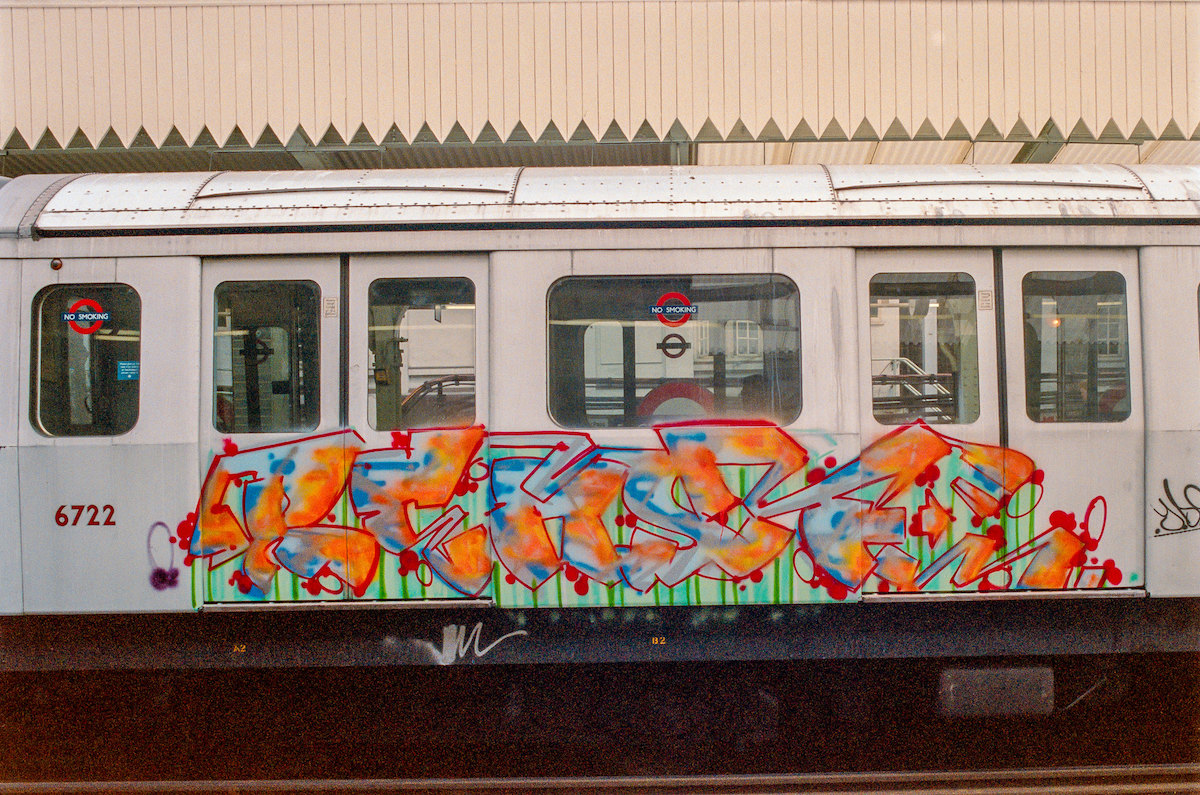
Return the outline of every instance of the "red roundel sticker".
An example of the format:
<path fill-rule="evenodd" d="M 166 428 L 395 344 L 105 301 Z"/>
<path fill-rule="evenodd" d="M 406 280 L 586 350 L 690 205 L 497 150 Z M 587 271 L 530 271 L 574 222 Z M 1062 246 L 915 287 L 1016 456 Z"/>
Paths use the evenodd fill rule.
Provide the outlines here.
<path fill-rule="evenodd" d="M 97 301 L 85 298 L 77 301 L 73 304 L 68 312 L 63 314 L 63 318 L 75 332 L 86 335 L 96 332 L 110 316 L 105 312 Z"/>
<path fill-rule="evenodd" d="M 650 310 L 663 324 L 672 327 L 681 326 L 697 313 L 697 308 L 693 306 L 685 295 L 677 292 L 670 292 L 662 295 Z"/>

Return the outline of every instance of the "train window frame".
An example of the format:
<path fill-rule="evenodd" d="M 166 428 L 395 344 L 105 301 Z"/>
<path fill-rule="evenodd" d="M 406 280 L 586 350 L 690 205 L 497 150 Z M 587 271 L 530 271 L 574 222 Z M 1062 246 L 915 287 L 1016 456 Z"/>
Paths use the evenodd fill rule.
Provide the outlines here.
<path fill-rule="evenodd" d="M 321 286 L 311 279 L 283 280 L 233 280 L 221 281 L 213 288 L 212 417 L 213 429 L 222 434 L 262 434 L 311 432 L 321 424 Z M 222 337 L 238 336 L 230 313 L 230 329 L 221 329 L 223 292 L 241 288 L 252 294 L 293 290 L 293 322 L 269 326 L 250 326 L 246 328 L 284 331 L 288 354 L 286 379 L 274 379 L 270 383 L 272 397 L 282 394 L 290 396 L 292 413 L 289 422 L 262 427 L 261 404 L 262 384 L 257 384 L 259 417 L 255 423 L 247 416 L 244 428 L 238 422 L 233 343 L 229 343 L 229 396 L 222 394 L 221 361 Z M 268 340 L 256 337 L 256 350 L 261 342 L 266 354 L 255 356 L 255 371 L 276 352 Z M 296 301 L 306 301 L 307 325 L 300 323 Z M 256 308 L 278 309 L 279 305 L 263 300 L 256 304 Z M 243 346 L 242 352 L 249 369 L 250 351 Z M 247 394 L 247 412 L 251 411 L 250 398 Z M 278 386 L 281 380 L 286 381 L 286 390 Z M 224 312 L 233 313 L 231 307 Z"/>
<path fill-rule="evenodd" d="M 1026 416 L 1035 423 L 1123 423 L 1132 417 L 1131 393 L 1132 377 L 1130 355 L 1129 290 L 1125 275 L 1115 270 L 1045 270 L 1026 271 L 1021 278 L 1021 307 L 1023 328 L 1022 356 L 1024 363 Z M 1038 318 L 1043 318 L 1046 306 L 1058 306 L 1056 300 L 1066 296 L 1085 300 L 1095 295 L 1094 308 L 1098 314 L 1092 320 L 1097 330 L 1103 328 L 1104 334 L 1095 333 L 1083 340 L 1058 342 L 1054 347 L 1056 369 L 1046 372 L 1044 363 L 1047 329 L 1059 330 L 1066 322 L 1088 317 L 1077 312 L 1056 311 L 1048 323 L 1034 323 L 1032 309 L 1039 308 Z M 1088 351 L 1085 371 L 1064 370 L 1057 363 L 1067 358 L 1067 346 L 1081 342 L 1096 348 L 1094 356 Z M 1108 360 L 1108 386 L 1101 390 L 1101 345 Z M 1084 290 L 1091 282 L 1102 286 L 1106 280 L 1119 289 L 1102 292 Z M 1037 360 L 1038 372 L 1034 374 L 1031 344 L 1036 341 L 1040 350 Z M 1050 294 L 1048 284 L 1070 285 L 1072 289 Z M 1030 293 L 1031 279 L 1036 280 L 1046 292 Z M 1053 378 L 1055 389 L 1050 393 L 1045 387 L 1048 378 Z M 1124 310 L 1118 318 L 1109 309 L 1118 305 Z M 1114 324 L 1121 333 L 1114 339 L 1111 334 Z M 1039 299 L 1037 308 L 1030 302 L 1034 298 Z M 1046 408 L 1047 396 L 1054 403 Z M 1119 304 L 1110 299 L 1119 294 Z"/>
<path fill-rule="evenodd" d="M 570 275 L 558 279 L 547 288 L 547 412 L 553 422 L 567 429 L 631 429 L 678 421 L 766 420 L 784 427 L 796 421 L 802 412 L 801 290 L 785 273 L 757 272 L 736 274 L 723 273 Z M 757 350 L 739 358 L 734 347 L 738 340 L 738 322 L 752 321 L 757 334 Z M 600 336 L 617 330 L 621 345 L 605 345 Z M 673 361 L 648 361 L 653 347 Z M 758 311 L 732 314 L 739 303 Z M 620 373 L 606 379 L 599 374 L 606 368 Z M 692 374 L 682 374 L 690 362 Z M 646 374 L 661 367 L 660 375 Z M 711 298 L 695 298 L 707 291 Z M 612 406 L 596 408 L 606 401 Z"/>
<path fill-rule="evenodd" d="M 879 271 L 872 275 L 867 289 L 870 362 L 869 373 L 872 418 L 883 426 L 903 426 L 919 420 L 928 424 L 969 425 L 979 420 L 982 410 L 978 287 L 973 275 L 964 271 Z M 911 372 L 877 372 L 875 353 L 879 331 L 887 326 L 882 309 L 901 306 L 900 301 L 911 301 L 915 310 L 923 299 L 926 303 L 923 320 L 927 322 L 930 307 L 938 310 L 934 315 L 936 371 L 927 373 L 925 360 L 919 365 L 901 354 L 901 316 L 896 316 L 896 355 L 889 358 L 889 368 L 901 363 Z M 942 320 L 955 326 L 945 338 L 958 344 L 959 365 L 955 367 L 951 356 L 943 350 Z M 974 367 L 961 366 L 963 340 L 973 340 Z M 941 310 L 949 299 L 969 298 L 969 305 L 945 314 Z M 964 336 L 956 325 L 967 320 L 973 333 Z M 941 361 L 944 355 L 952 370 L 943 373 Z M 910 393 L 907 405 L 903 394 L 906 390 Z"/>
<path fill-rule="evenodd" d="M 367 289 L 367 331 L 368 335 L 367 404 L 368 423 L 373 430 L 382 432 L 423 428 L 465 428 L 474 424 L 478 415 L 477 365 L 478 339 L 478 287 L 471 278 L 464 276 L 425 276 L 409 277 L 387 276 L 372 280 Z M 440 346 L 444 353 L 448 348 L 461 359 L 465 355 L 467 365 L 437 362 L 426 368 L 431 376 L 394 401 L 393 421 L 381 422 L 380 387 L 393 388 L 399 393 L 403 391 L 402 367 L 411 377 L 412 361 L 423 348 L 413 344 L 417 341 L 401 335 L 401 326 L 380 327 L 371 312 L 382 306 L 403 307 L 396 324 L 411 310 L 425 311 L 435 325 L 469 319 L 469 350 L 465 352 L 454 344 L 453 325 L 431 331 L 430 348 L 436 336 L 451 342 Z M 405 305 L 394 301 L 383 305 L 377 301 L 388 288 L 393 291 L 392 299 L 400 297 L 405 287 L 423 301 Z M 384 356 L 380 347 L 385 338 L 375 336 L 380 331 L 391 331 L 396 344 L 396 357 Z M 420 421 L 426 414 L 432 414 L 431 422 Z M 406 351 L 411 359 L 409 365 L 403 364 Z M 411 347 L 401 349 L 401 343 L 409 343 Z"/>
<path fill-rule="evenodd" d="M 140 415 L 142 300 L 139 292 L 128 283 L 57 283 L 45 286 L 36 293 L 31 304 L 30 423 L 39 434 L 50 438 L 117 437 L 129 433 L 137 425 Z M 136 345 L 134 356 L 111 359 L 96 356 L 92 348 L 93 340 Z M 66 375 L 65 383 L 46 380 L 47 363 L 51 361 L 59 362 Z M 76 421 L 82 411 L 92 416 L 103 412 L 108 420 Z M 75 386 L 82 386 L 86 392 L 80 401 L 74 400 Z M 112 378 L 96 379 L 96 368 L 103 368 Z M 50 346 L 59 346 L 59 355 L 51 356 Z M 51 307 L 61 294 L 63 303 Z M 101 397 L 106 410 L 98 408 Z"/>

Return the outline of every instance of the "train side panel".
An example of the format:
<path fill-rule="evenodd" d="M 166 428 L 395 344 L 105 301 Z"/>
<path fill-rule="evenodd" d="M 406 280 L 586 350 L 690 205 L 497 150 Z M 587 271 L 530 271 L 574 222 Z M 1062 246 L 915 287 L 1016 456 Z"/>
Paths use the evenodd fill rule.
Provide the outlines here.
<path fill-rule="evenodd" d="M 1145 548 L 1142 527 L 1145 441 L 1138 253 L 1135 248 L 1050 248 L 1006 249 L 1003 255 L 1009 437 L 1011 447 L 1030 457 L 1042 475 L 1032 498 L 1006 512 L 1023 547 L 1008 554 L 1030 551 L 1014 568 L 1014 588 L 1121 588 L 1135 594 L 1145 588 Z"/>
<path fill-rule="evenodd" d="M 22 573 L 19 565 L 21 536 L 17 457 L 18 371 L 20 336 L 17 332 L 20 314 L 20 272 L 16 260 L 0 260 L 0 309 L 7 332 L 0 337 L 0 383 L 7 386 L 0 395 L 0 497 L 4 507 L 0 514 L 0 592 L 0 614 L 19 613 L 22 609 Z"/>
<path fill-rule="evenodd" d="M 20 293 L 22 341 L 18 431 L 21 478 L 23 602 L 24 612 L 151 612 L 191 608 L 190 571 L 176 535 L 178 523 L 194 506 L 196 493 L 199 291 L 199 261 L 192 258 L 69 259 L 56 271 L 44 259 L 23 262 Z"/>
<path fill-rule="evenodd" d="M 1148 588 L 1152 596 L 1200 596 L 1200 581 L 1195 565 L 1200 558 L 1200 346 L 1200 312 L 1197 305 L 1200 282 L 1200 248 L 1152 247 L 1141 252 L 1147 412 L 1145 518 Z"/>

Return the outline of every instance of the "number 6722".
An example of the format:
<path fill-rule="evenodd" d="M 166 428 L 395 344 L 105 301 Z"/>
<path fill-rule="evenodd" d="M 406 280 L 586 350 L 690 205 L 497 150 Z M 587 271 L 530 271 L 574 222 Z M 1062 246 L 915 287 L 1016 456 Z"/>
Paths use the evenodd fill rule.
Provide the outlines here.
<path fill-rule="evenodd" d="M 54 517 L 55 522 L 59 527 L 84 525 L 89 526 L 115 526 L 113 506 L 109 505 L 100 506 L 92 505 L 60 505 L 56 511 Z"/>

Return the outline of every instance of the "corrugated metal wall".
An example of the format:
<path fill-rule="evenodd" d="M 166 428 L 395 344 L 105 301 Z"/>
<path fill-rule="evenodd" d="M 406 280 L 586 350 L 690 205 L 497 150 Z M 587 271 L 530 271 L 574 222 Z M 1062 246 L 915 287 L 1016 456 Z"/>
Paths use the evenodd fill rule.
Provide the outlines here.
<path fill-rule="evenodd" d="M 1200 3 L 1187 0 L 617 0 L 491 0 L 427 2 L 155 2 L 0 2 L 0 140 L 68 144 L 80 131 L 90 144 L 130 145 L 143 129 L 153 145 L 237 142 L 236 128 L 252 145 L 268 130 L 285 143 L 298 129 L 317 142 L 332 128 L 340 139 L 478 141 L 543 138 L 549 124 L 568 140 L 582 123 L 596 140 L 608 134 L 628 139 L 757 140 L 862 138 L 1012 140 L 1033 137 L 1115 140 L 1200 137 Z"/>

